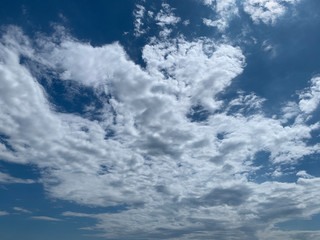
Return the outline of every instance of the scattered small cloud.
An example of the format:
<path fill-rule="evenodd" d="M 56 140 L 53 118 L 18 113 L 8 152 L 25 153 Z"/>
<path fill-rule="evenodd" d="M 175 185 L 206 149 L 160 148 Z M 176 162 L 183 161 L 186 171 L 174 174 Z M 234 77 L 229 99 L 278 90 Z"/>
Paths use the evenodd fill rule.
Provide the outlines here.
<path fill-rule="evenodd" d="M 10 213 L 6 211 L 0 211 L 0 216 L 3 216 L 11 214 Z"/>
<path fill-rule="evenodd" d="M 307 173 L 306 171 L 302 170 L 303 171 L 299 171 L 296 175 L 299 177 L 307 179 L 311 179 L 315 178 L 315 177 Z"/>
<path fill-rule="evenodd" d="M 145 14 L 146 11 L 144 6 L 140 5 L 141 4 L 136 4 L 136 8 L 133 13 L 134 17 L 135 17 L 134 26 L 134 35 L 137 37 L 141 36 L 143 34 L 147 32 L 143 29 L 144 24 L 143 21 Z"/>
<path fill-rule="evenodd" d="M 55 218 L 46 216 L 34 216 L 30 217 L 30 219 L 44 221 L 62 221 L 62 219 Z"/>
<path fill-rule="evenodd" d="M 0 183 L 5 184 L 32 184 L 36 182 L 35 180 L 29 179 L 25 179 L 17 178 L 13 177 L 6 173 L 0 172 Z M 0 150 L 5 150 L 8 148 L 3 144 L 5 143 L 0 142 Z"/>
<path fill-rule="evenodd" d="M 190 24 L 190 20 L 185 20 L 181 23 L 183 23 L 183 25 L 188 26 Z"/>
<path fill-rule="evenodd" d="M 243 3 L 243 7 L 245 12 L 250 15 L 250 16 L 253 21 L 253 22 L 257 24 L 261 22 L 265 24 L 275 24 L 277 20 L 285 14 L 287 9 L 289 5 L 293 5 L 299 2 L 301 0 L 245 0 Z"/>
<path fill-rule="evenodd" d="M 304 91 L 299 94 L 300 101 L 299 102 L 299 106 L 301 110 L 302 111 L 307 114 L 309 114 L 316 110 L 320 102 L 320 76 L 319 78 L 318 76 L 311 79 L 311 85 L 310 87 L 305 89 Z"/>
<path fill-rule="evenodd" d="M 202 0 L 203 4 L 211 8 L 215 14 L 214 19 L 208 18 L 203 18 L 203 23 L 208 26 L 213 27 L 217 27 L 218 31 L 224 32 L 229 26 L 230 21 L 234 19 L 234 17 L 239 16 L 239 9 L 243 9 L 243 11 L 249 15 L 254 23 L 257 24 L 261 23 L 274 25 L 280 17 L 281 17 L 285 14 L 287 9 L 291 6 L 293 6 L 301 0 L 246 0 L 242 1 L 232 0 Z"/>
<path fill-rule="evenodd" d="M 262 47 L 263 51 L 267 53 L 269 53 L 270 57 L 273 58 L 277 56 L 277 54 L 276 47 L 274 46 L 270 43 L 268 42 L 270 41 L 265 40 L 264 42 L 263 40 Z"/>
<path fill-rule="evenodd" d="M 76 212 L 67 211 L 65 212 L 64 212 L 60 215 L 64 216 L 69 217 L 83 217 L 94 218 L 98 215 L 96 214 L 92 214 L 80 213 Z"/>
<path fill-rule="evenodd" d="M 32 212 L 26 209 L 19 207 L 13 207 L 13 211 L 14 210 L 18 212 L 27 213 L 29 214 L 30 213 L 32 213 Z"/>
<path fill-rule="evenodd" d="M 215 16 L 214 20 L 206 18 L 203 18 L 203 22 L 206 26 L 213 27 L 217 27 L 218 30 L 222 32 L 226 30 L 228 28 L 229 24 L 229 23 L 234 17 L 238 15 L 238 11 L 237 1 L 235 0 L 220 0 L 212 1 L 204 0 L 204 4 L 210 6 L 215 13 L 216 13 L 216 18 Z"/>
<path fill-rule="evenodd" d="M 171 8 L 169 4 L 165 3 L 162 3 L 162 8 L 158 14 L 156 15 L 155 20 L 156 20 L 158 25 L 162 27 L 166 26 L 167 25 L 174 25 L 180 22 L 181 18 L 174 15 L 173 10 L 175 10 Z"/>

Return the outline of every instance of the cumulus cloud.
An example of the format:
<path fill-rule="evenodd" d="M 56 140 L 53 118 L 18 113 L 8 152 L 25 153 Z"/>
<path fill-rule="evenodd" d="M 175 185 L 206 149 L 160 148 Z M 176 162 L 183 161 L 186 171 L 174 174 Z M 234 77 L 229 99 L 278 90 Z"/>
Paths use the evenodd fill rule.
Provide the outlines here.
<path fill-rule="evenodd" d="M 182 37 L 174 39 L 154 39 L 144 46 L 142 56 L 147 66 L 143 68 L 131 61 L 122 46 L 118 43 L 95 47 L 62 33 L 59 38 L 41 36 L 33 42 L 24 35 L 20 29 L 11 27 L 1 39 L 0 50 L 0 73 L 2 85 L 0 89 L 0 132 L 6 142 L 1 145 L 1 158 L 6 161 L 39 166 L 42 181 L 48 196 L 90 206 L 127 206 L 120 212 L 94 214 L 71 212 L 63 212 L 63 217 L 88 217 L 97 219 L 97 224 L 92 228 L 104 230 L 109 239 L 156 239 L 160 237 L 170 239 L 197 239 L 204 238 L 235 239 L 261 239 L 265 236 L 277 234 L 272 228 L 276 223 L 302 217 L 308 217 L 320 212 L 319 197 L 319 177 L 309 177 L 303 172 L 295 173 L 299 178 L 296 182 L 286 183 L 276 181 L 271 175 L 283 166 L 299 163 L 306 156 L 319 152 L 319 145 L 308 143 L 312 132 L 319 128 L 318 124 L 309 125 L 306 119 L 288 110 L 285 118 L 300 118 L 290 125 L 282 118 L 269 118 L 263 111 L 263 99 L 253 93 L 238 92 L 235 98 L 229 101 L 219 98 L 231 84 L 233 79 L 241 74 L 245 66 L 245 58 L 240 48 L 204 38 L 187 40 Z M 92 93 L 101 103 L 99 119 L 91 119 L 78 113 L 61 112 L 50 100 L 45 85 L 40 85 L 39 76 L 49 79 L 53 76 L 59 81 L 71 83 L 74 91 L 81 87 L 92 89 Z M 265 172 L 271 177 L 264 182 L 255 181 L 253 176 L 260 169 L 255 164 L 258 152 L 269 152 L 267 161 L 270 166 Z M 311 112 L 302 107 L 301 101 L 313 99 L 318 94 L 313 79 L 311 88 L 301 95 L 300 102 L 288 106 L 298 106 L 306 113 Z M 61 219 L 33 215 L 32 219 L 57 221 Z M 88 111 L 98 111 L 93 105 Z M 22 57 L 28 60 L 28 64 L 23 64 Z M 320 102 L 313 100 L 315 106 Z"/>
<path fill-rule="evenodd" d="M 296 175 L 302 178 L 307 178 L 308 179 L 315 178 L 313 176 L 309 174 L 305 171 L 303 170 L 304 171 L 299 171 Z"/>
<path fill-rule="evenodd" d="M 169 4 L 165 3 L 162 3 L 162 8 L 159 13 L 155 16 L 155 20 L 156 20 L 158 25 L 163 27 L 167 25 L 174 25 L 181 21 L 180 17 L 175 16 L 173 12 L 174 9 L 171 8 Z"/>
<path fill-rule="evenodd" d="M 291 5 L 295 4 L 299 2 L 299 0 L 247 0 L 243 2 L 244 11 L 249 14 L 253 21 L 256 23 L 262 22 L 266 24 L 275 24 L 278 18 L 284 15 L 288 6 Z"/>
<path fill-rule="evenodd" d="M 138 37 L 146 33 L 150 30 L 150 26 L 146 26 L 146 23 L 153 24 L 157 25 L 159 27 L 154 27 L 153 30 L 159 31 L 159 36 L 163 38 L 167 38 L 171 34 L 173 30 L 176 26 L 181 20 L 181 18 L 176 16 L 174 12 L 176 10 L 167 3 L 163 2 L 159 11 L 151 11 L 146 9 L 146 7 L 139 4 L 137 4 L 133 14 L 135 18 L 134 25 L 134 36 Z M 187 25 L 189 24 L 189 20 L 185 20 L 182 24 Z"/>
<path fill-rule="evenodd" d="M 215 27 L 216 27 L 221 31 L 225 31 L 228 26 L 230 21 L 234 16 L 238 15 L 238 11 L 237 0 L 224 0 L 208 1 L 206 0 L 203 2 L 207 5 L 211 6 L 213 10 L 217 13 L 216 19 L 214 20 L 209 19 L 205 18 L 203 19 L 203 23 L 208 26 Z"/>
<path fill-rule="evenodd" d="M 263 23 L 272 25 L 276 23 L 278 19 L 284 15 L 290 6 L 297 4 L 301 0 L 246 0 L 242 1 L 232 0 L 202 0 L 203 3 L 212 9 L 215 14 L 215 18 L 203 18 L 203 23 L 210 27 L 217 27 L 218 31 L 224 32 L 229 26 L 230 21 L 236 16 L 239 16 L 239 9 L 243 9 L 243 11 L 249 15 L 255 24 Z"/>
<path fill-rule="evenodd" d="M 299 95 L 300 100 L 299 102 L 299 106 L 302 112 L 309 114 L 313 112 L 318 106 L 320 102 L 320 77 L 315 77 L 311 79 L 311 86 Z"/>

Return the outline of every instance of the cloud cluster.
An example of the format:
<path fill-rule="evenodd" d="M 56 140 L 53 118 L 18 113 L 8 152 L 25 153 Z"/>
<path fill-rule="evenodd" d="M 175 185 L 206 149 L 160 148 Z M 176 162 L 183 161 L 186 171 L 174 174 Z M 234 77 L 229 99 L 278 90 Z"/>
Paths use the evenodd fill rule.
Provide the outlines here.
<path fill-rule="evenodd" d="M 207 5 L 211 6 L 216 13 L 216 20 L 213 20 L 205 18 L 203 19 L 203 23 L 208 26 L 216 27 L 221 31 L 225 31 L 229 24 L 229 22 L 234 16 L 238 15 L 238 11 L 239 11 L 237 4 L 237 0 L 223 0 L 209 1 L 205 0 L 204 3 Z"/>
<path fill-rule="evenodd" d="M 153 11 L 156 10 L 148 6 L 144 6 L 136 3 L 136 8 L 133 13 L 135 18 L 134 25 L 134 36 L 139 37 L 144 34 L 148 32 L 152 29 L 154 31 L 155 29 L 159 30 L 159 37 L 165 38 L 169 36 L 172 32 L 174 27 L 180 22 L 181 22 L 181 18 L 176 16 L 174 12 L 176 10 L 168 4 L 162 1 L 161 7 L 159 11 Z M 188 26 L 189 20 L 186 20 L 181 23 Z"/>
<path fill-rule="evenodd" d="M 319 128 L 319 123 L 309 124 L 312 113 L 318 104 L 318 78 L 312 79 L 312 86 L 300 95 L 300 103 L 289 103 L 282 116 L 267 117 L 262 108 L 264 100 L 252 93 L 240 92 L 234 99 L 223 100 L 219 97 L 242 71 L 245 66 L 245 58 L 240 48 L 203 38 L 188 41 L 184 38 L 153 40 L 143 48 L 143 58 L 147 66 L 143 68 L 130 60 L 122 46 L 118 43 L 95 47 L 75 39 L 63 32 L 51 37 L 40 36 L 32 42 L 17 27 L 10 27 L 2 37 L 0 47 L 0 132 L 3 140 L 0 144 L 0 158 L 6 161 L 24 164 L 29 163 L 37 165 L 41 172 L 41 181 L 50 197 L 62 199 L 89 206 L 122 206 L 123 210 L 116 213 L 101 213 L 97 214 L 65 212 L 62 217 L 93 217 L 99 222 L 91 229 L 103 229 L 109 239 L 155 239 L 159 238 L 176 239 L 273 239 L 277 234 L 286 239 L 303 232 L 292 233 L 278 232 L 272 228 L 276 223 L 296 218 L 306 218 L 320 212 L 319 197 L 319 179 L 301 171 L 287 170 L 306 156 L 318 153 L 320 146 L 309 144 L 311 133 Z M 101 106 L 88 103 L 87 114 L 61 112 L 51 99 L 47 91 L 53 79 L 72 87 L 72 98 L 83 87 L 90 89 Z M 285 174 L 297 174 L 298 181 L 289 183 L 279 182 L 277 177 Z M 256 173 L 263 168 L 268 180 L 260 183 L 256 178 Z M 268 153 L 266 164 L 258 164 L 257 156 L 262 152 Z M 37 216 L 32 219 L 56 221 L 60 219 Z M 88 114 L 99 114 L 98 118 L 89 118 Z M 293 111 L 293 106 L 299 106 L 302 111 Z M 46 84 L 40 85 L 41 78 L 48 80 Z M 170 24 L 160 17 L 162 24 Z M 292 123 L 288 125 L 288 118 L 293 119 Z"/>
<path fill-rule="evenodd" d="M 162 27 L 166 25 L 174 25 L 178 23 L 181 20 L 180 17 L 175 16 L 173 12 L 174 9 L 171 8 L 169 4 L 165 3 L 162 3 L 162 8 L 158 14 L 156 15 L 155 20 L 156 20 L 158 25 L 162 26 Z"/>
<path fill-rule="evenodd" d="M 228 27 L 230 22 L 235 16 L 239 16 L 239 9 L 243 10 L 247 14 L 248 14 L 254 23 L 257 24 L 261 23 L 268 24 L 275 24 L 278 19 L 284 15 L 289 7 L 298 3 L 301 0 L 246 0 L 242 1 L 232 0 L 203 0 L 204 4 L 212 8 L 215 15 L 214 19 L 203 18 L 203 22 L 204 24 L 211 27 L 217 27 L 218 30 L 224 32 Z"/>
<path fill-rule="evenodd" d="M 311 84 L 310 88 L 305 90 L 304 92 L 299 95 L 300 99 L 299 103 L 299 107 L 303 113 L 309 114 L 316 110 L 320 102 L 320 77 L 315 77 L 311 79 Z"/>
<path fill-rule="evenodd" d="M 249 14 L 253 21 L 256 23 L 262 22 L 266 24 L 275 24 L 278 18 L 284 15 L 286 11 L 286 9 L 288 5 L 292 5 L 297 3 L 301 0 L 247 0 L 245 1 L 244 2 L 244 11 Z"/>
<path fill-rule="evenodd" d="M 138 4 L 136 6 L 136 9 L 133 14 L 135 18 L 134 27 L 134 34 L 137 38 L 138 37 L 146 32 L 142 29 L 143 25 L 144 25 L 143 20 L 145 13 L 145 9 L 142 5 Z"/>

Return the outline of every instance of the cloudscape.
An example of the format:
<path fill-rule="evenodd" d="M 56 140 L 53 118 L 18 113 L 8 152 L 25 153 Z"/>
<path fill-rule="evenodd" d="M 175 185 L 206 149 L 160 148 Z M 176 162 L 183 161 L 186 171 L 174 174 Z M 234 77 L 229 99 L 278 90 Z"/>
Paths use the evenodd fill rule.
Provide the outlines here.
<path fill-rule="evenodd" d="M 245 240 L 315 240 L 320 239 L 320 46 L 320 2 L 316 0 L 197 0 L 58 1 L 30 1 L 17 0 L 2 2 L 0 21 L 0 232 L 2 240 L 54 240 L 92 240 L 96 239 L 119 240 L 180 239 Z"/>

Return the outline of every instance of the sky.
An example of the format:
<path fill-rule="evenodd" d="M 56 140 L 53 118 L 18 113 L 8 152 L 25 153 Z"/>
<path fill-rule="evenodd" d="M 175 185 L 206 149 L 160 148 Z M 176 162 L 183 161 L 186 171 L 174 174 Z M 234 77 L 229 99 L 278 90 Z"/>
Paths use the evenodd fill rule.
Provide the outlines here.
<path fill-rule="evenodd" d="M 320 1 L 316 0 L 109 0 L 48 1 L 2 0 L 0 11 L 0 240 L 93 240 L 97 239 L 116 240 L 187 240 L 191 239 L 230 240 L 320 240 L 320 56 Z"/>

